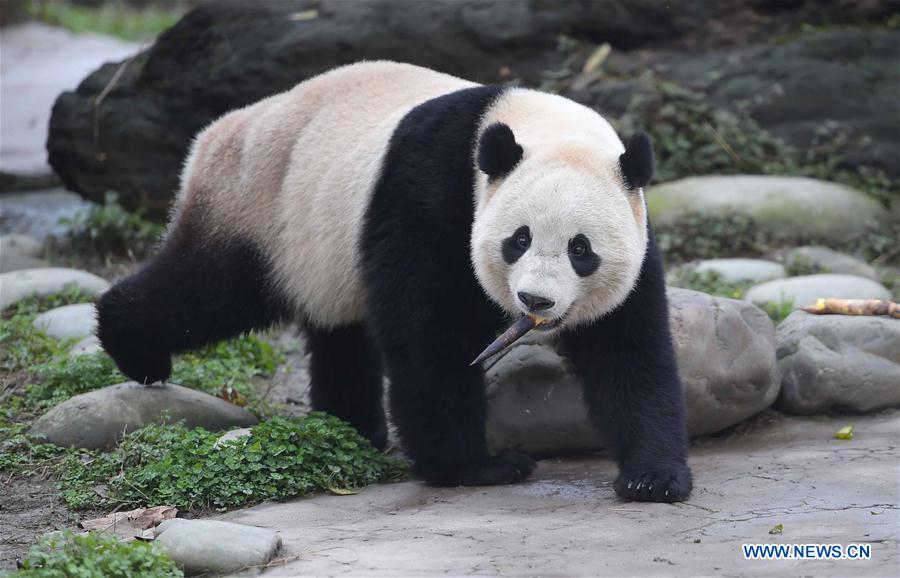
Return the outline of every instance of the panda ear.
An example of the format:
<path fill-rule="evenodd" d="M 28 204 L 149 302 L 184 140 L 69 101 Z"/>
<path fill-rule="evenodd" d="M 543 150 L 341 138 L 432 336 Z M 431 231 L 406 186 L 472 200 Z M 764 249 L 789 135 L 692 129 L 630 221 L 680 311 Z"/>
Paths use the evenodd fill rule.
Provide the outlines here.
<path fill-rule="evenodd" d="M 478 167 L 492 179 L 500 178 L 511 172 L 521 159 L 523 155 L 523 149 L 516 141 L 513 133 L 508 125 L 501 123 L 494 123 L 483 132 L 478 145 L 477 158 Z"/>
<path fill-rule="evenodd" d="M 645 187 L 651 180 L 654 170 L 654 158 L 651 141 L 648 135 L 643 132 L 637 132 L 629 140 L 625 151 L 619 158 L 620 170 L 627 189 L 632 190 Z"/>

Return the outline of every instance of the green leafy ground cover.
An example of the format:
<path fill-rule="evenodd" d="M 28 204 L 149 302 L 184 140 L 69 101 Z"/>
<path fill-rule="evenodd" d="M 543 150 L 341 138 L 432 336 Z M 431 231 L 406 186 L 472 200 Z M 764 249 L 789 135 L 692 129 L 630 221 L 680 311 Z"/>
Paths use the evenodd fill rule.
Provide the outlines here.
<path fill-rule="evenodd" d="M 129 211 L 122 207 L 115 193 L 107 193 L 103 204 L 92 204 L 89 210 L 66 222 L 70 226 L 69 239 L 69 249 L 78 254 L 96 255 L 108 259 L 114 256 L 125 256 L 135 259 L 141 259 L 147 256 L 156 245 L 165 231 L 165 225 L 146 219 L 144 210 Z"/>
<path fill-rule="evenodd" d="M 23 300 L 4 313 L 0 357 L 5 376 L 0 404 L 0 468 L 10 484 L 20 477 L 49 472 L 59 479 L 62 500 L 73 510 L 107 508 L 117 505 L 150 505 L 169 504 L 190 510 L 235 507 L 268 499 L 284 499 L 330 489 L 344 490 L 398 477 L 405 471 L 405 463 L 384 456 L 347 424 L 323 413 L 302 418 L 281 418 L 254 396 L 251 378 L 271 375 L 283 360 L 283 353 L 256 336 L 247 335 L 177 357 L 171 381 L 215 395 L 228 388 L 241 394 L 263 421 L 253 429 L 253 437 L 212 449 L 219 434 L 199 429 L 190 430 L 178 424 L 151 426 L 128 435 L 118 448 L 109 453 L 61 448 L 28 437 L 27 430 L 33 420 L 45 410 L 73 396 L 127 380 L 105 353 L 68 357 L 69 341 L 58 341 L 33 328 L 32 320 L 42 311 L 65 304 L 88 301 L 88 295 L 70 290 L 61 295 Z"/>
<path fill-rule="evenodd" d="M 182 577 L 183 573 L 158 545 L 139 541 L 121 543 L 114 536 L 92 533 L 77 535 L 70 532 L 60 532 L 45 536 L 31 549 L 20 570 L 12 575 L 18 578 L 127 578 L 148 577 L 159 578 Z"/>

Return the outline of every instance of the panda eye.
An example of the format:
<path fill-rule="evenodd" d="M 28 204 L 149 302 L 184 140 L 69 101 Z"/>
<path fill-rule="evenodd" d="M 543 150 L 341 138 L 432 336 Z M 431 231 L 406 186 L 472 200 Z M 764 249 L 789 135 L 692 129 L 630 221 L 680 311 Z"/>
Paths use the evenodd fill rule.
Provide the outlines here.
<path fill-rule="evenodd" d="M 581 257 L 585 255 L 586 251 L 586 247 L 581 243 L 575 243 L 572 248 L 572 254 L 577 257 Z"/>
<path fill-rule="evenodd" d="M 501 247 L 503 258 L 510 265 L 516 262 L 527 251 L 530 246 L 532 237 L 529 229 L 527 225 L 523 225 L 518 228 L 508 237 L 503 240 Z"/>

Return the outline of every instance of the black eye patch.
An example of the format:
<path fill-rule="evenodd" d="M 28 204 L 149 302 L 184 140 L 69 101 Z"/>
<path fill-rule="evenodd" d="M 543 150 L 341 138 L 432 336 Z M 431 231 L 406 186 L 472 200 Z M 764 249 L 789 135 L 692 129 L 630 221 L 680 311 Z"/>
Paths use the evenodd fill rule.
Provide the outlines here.
<path fill-rule="evenodd" d="M 515 263 L 527 250 L 530 246 L 532 238 L 529 227 L 523 225 L 517 229 L 511 236 L 503 240 L 502 245 L 502 255 L 505 261 L 509 264 Z"/>
<path fill-rule="evenodd" d="M 572 266 L 577 275 L 581 277 L 587 277 L 597 270 L 601 262 L 600 256 L 593 252 L 589 239 L 584 234 L 578 234 L 569 241 L 568 252 L 569 259 Z"/>

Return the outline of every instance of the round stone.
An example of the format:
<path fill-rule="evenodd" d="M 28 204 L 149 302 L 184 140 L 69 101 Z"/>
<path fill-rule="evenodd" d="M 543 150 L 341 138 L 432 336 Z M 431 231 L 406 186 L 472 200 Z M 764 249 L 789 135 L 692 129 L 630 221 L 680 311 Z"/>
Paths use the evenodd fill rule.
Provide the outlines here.
<path fill-rule="evenodd" d="M 770 281 L 753 287 L 745 293 L 744 298 L 754 303 L 774 303 L 789 302 L 799 308 L 813 305 L 820 298 L 890 299 L 891 292 L 879 283 L 867 278 L 850 275 L 828 274 L 817 274 Z"/>
<path fill-rule="evenodd" d="M 35 269 L 23 270 L 0 274 L 0 310 L 4 310 L 20 300 L 32 296 L 44 296 L 61 292 L 70 287 L 75 287 L 90 295 L 98 295 L 107 290 L 111 285 L 108 281 L 88 272 L 74 269 L 62 268 L 41 268 Z"/>
<path fill-rule="evenodd" d="M 698 273 L 716 272 L 721 280 L 730 283 L 753 282 L 761 282 L 776 279 L 784 278 L 786 274 L 785 267 L 779 263 L 772 261 L 757 259 L 736 258 L 716 259 L 702 260 L 690 265 L 693 270 Z"/>
<path fill-rule="evenodd" d="M 49 336 L 61 339 L 66 338 L 81 338 L 93 335 L 97 325 L 96 310 L 95 306 L 90 303 L 63 306 L 47 311 L 37 316 L 33 322 L 34 327 L 45 332 Z"/>
<path fill-rule="evenodd" d="M 866 262 L 849 255 L 821 246 L 804 246 L 792 249 L 786 252 L 781 259 L 790 267 L 802 269 L 811 269 L 807 273 L 832 273 L 854 275 L 879 281 L 879 276 L 873 267 Z"/>
<path fill-rule="evenodd" d="M 183 420 L 187 428 L 200 427 L 214 432 L 239 427 L 247 427 L 257 423 L 256 417 L 246 409 L 202 392 L 172 384 L 146 386 L 132 382 L 126 382 L 75 396 L 54 407 L 34 422 L 30 431 L 32 435 L 43 436 L 50 442 L 60 446 L 94 449 L 109 449 L 115 446 L 125 433 L 136 430 L 150 423 L 175 423 Z"/>
<path fill-rule="evenodd" d="M 263 566 L 270 561 L 281 546 L 281 539 L 278 533 L 270 529 L 216 520 L 193 520 L 174 518 L 162 522 L 154 530 L 155 542 L 163 546 L 166 552 L 187 575 L 232 573 L 245 568 Z"/>

